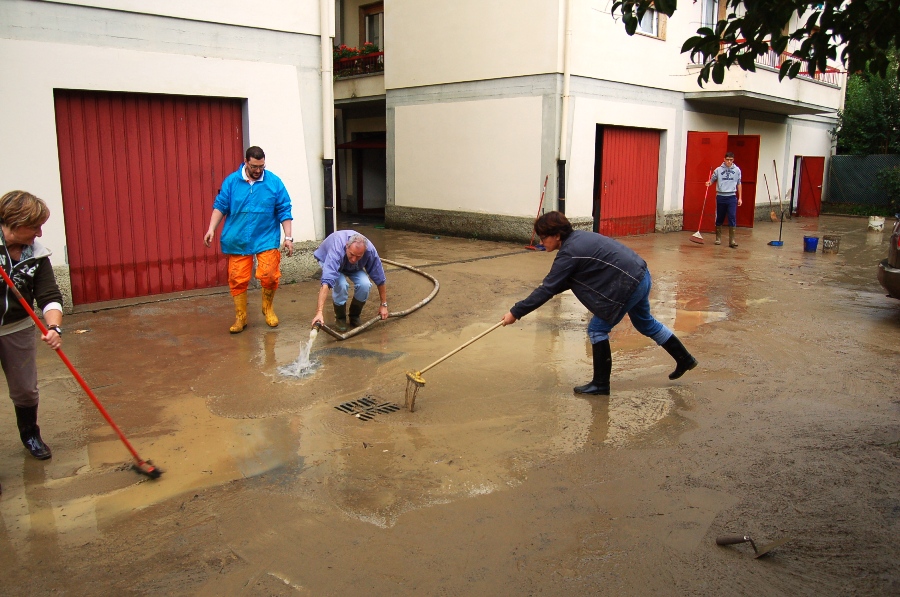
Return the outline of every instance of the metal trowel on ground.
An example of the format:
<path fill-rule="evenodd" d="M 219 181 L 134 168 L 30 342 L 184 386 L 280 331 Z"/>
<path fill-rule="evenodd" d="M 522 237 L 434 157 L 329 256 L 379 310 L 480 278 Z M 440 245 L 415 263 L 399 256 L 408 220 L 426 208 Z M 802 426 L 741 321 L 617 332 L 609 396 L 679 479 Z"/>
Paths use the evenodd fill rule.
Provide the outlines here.
<path fill-rule="evenodd" d="M 755 558 L 759 558 L 767 554 L 773 550 L 789 541 L 790 537 L 783 538 L 758 548 L 752 538 L 747 535 L 724 535 L 716 538 L 716 544 L 722 546 L 732 545 L 749 542 L 753 548 L 755 553 Z"/>

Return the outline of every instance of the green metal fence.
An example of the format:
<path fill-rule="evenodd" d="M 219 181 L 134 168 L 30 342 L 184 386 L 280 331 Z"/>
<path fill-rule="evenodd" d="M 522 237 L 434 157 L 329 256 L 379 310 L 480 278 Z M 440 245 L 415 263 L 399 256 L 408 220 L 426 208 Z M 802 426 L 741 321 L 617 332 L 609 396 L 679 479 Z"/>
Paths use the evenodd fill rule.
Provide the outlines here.
<path fill-rule="evenodd" d="M 876 174 L 886 168 L 900 166 L 900 155 L 888 154 L 880 155 L 858 156 L 836 155 L 831 158 L 829 175 L 828 196 L 822 200 L 828 203 L 881 207 L 887 207 L 889 203 L 888 197 L 884 191 L 878 188 Z"/>

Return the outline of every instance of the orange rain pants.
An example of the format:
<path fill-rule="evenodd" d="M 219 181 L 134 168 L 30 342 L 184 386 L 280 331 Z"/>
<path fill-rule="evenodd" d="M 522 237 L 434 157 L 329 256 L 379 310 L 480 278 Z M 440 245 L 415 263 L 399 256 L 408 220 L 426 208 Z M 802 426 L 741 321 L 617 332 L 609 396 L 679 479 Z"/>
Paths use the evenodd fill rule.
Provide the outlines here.
<path fill-rule="evenodd" d="M 253 260 L 253 255 L 228 255 L 228 281 L 231 295 L 236 296 L 247 291 L 251 275 Z M 279 249 L 272 249 L 256 255 L 257 267 L 255 276 L 260 282 L 263 289 L 277 290 L 280 277 L 280 267 L 281 253 Z"/>

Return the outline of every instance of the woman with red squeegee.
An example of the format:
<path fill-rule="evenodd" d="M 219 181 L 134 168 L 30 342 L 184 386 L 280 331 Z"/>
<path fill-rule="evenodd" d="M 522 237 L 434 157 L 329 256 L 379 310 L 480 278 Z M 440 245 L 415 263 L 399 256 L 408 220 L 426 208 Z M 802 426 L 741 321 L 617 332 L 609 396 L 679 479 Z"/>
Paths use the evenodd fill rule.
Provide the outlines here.
<path fill-rule="evenodd" d="M 42 233 L 42 227 L 50 215 L 47 205 L 40 199 L 24 191 L 11 191 L 0 197 L 0 229 L 2 233 L 0 252 L 0 264 L 29 303 L 38 302 L 47 325 L 47 333 L 41 336 L 42 340 L 55 350 L 61 346 L 62 298 L 49 258 L 51 252 L 36 240 Z M 0 285 L 3 292 L 0 301 L 0 362 L 6 377 L 10 398 L 14 405 L 21 440 L 32 456 L 42 461 L 52 457 L 51 449 L 42 439 L 37 421 L 39 398 L 36 359 L 37 348 L 33 321 L 6 283 Z"/>
<path fill-rule="evenodd" d="M 676 369 L 669 375 L 669 379 L 676 379 L 697 366 L 698 362 L 687 350 L 672 331 L 652 316 L 648 299 L 651 286 L 651 276 L 646 263 L 638 254 L 618 241 L 593 232 L 574 230 L 565 215 L 557 211 L 550 211 L 536 220 L 534 229 L 547 251 L 558 251 L 549 273 L 529 297 L 515 304 L 501 320 L 504 326 L 511 324 L 538 308 L 556 295 L 570 288 L 578 300 L 593 314 L 586 332 L 592 344 L 593 376 L 589 383 L 573 388 L 576 394 L 609 395 L 612 363 L 609 332 L 628 314 L 634 327 L 666 350 L 676 360 Z"/>

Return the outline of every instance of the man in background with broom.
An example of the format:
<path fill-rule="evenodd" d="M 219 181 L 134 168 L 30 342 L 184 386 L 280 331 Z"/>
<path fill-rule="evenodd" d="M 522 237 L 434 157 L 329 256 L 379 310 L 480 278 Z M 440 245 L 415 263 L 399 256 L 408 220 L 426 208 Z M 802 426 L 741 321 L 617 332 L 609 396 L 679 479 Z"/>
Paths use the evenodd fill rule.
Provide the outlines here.
<path fill-rule="evenodd" d="M 716 232 L 715 245 L 721 245 L 721 228 L 727 216 L 729 228 L 729 246 L 736 249 L 738 245 L 735 240 L 736 215 L 737 209 L 742 203 L 741 169 L 734 162 L 734 152 L 726 152 L 723 164 L 714 170 L 713 174 L 706 183 L 707 188 L 715 181 L 717 197 Z"/>
<path fill-rule="evenodd" d="M 505 327 L 540 307 L 555 295 L 571 289 L 575 296 L 593 315 L 586 331 L 592 344 L 593 376 L 589 383 L 573 388 L 576 394 L 609 395 L 612 363 L 609 332 L 628 314 L 635 328 L 664 348 L 676 360 L 676 369 L 669 375 L 669 379 L 677 379 L 699 363 L 686 349 L 674 333 L 651 315 L 648 296 L 651 288 L 651 276 L 645 261 L 631 249 L 615 240 L 593 232 L 574 230 L 564 214 L 553 210 L 535 220 L 534 229 L 548 252 L 558 250 L 550 271 L 539 286 L 525 299 L 515 304 L 500 321 Z"/>

